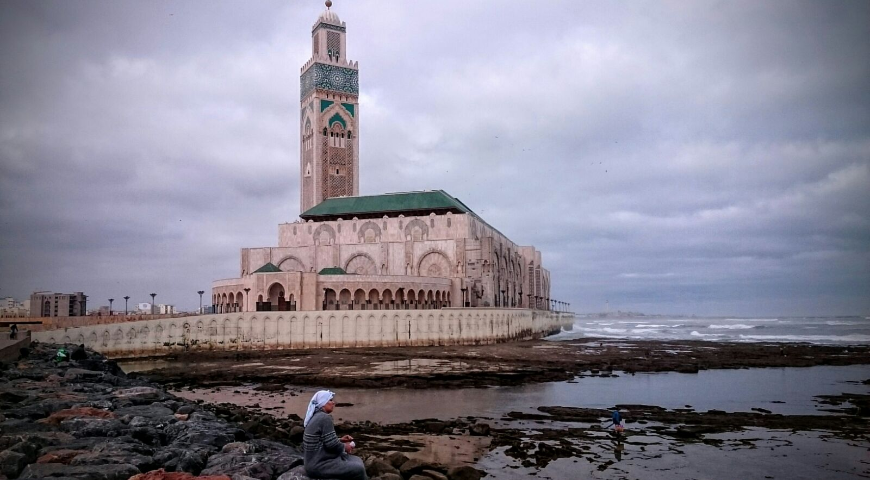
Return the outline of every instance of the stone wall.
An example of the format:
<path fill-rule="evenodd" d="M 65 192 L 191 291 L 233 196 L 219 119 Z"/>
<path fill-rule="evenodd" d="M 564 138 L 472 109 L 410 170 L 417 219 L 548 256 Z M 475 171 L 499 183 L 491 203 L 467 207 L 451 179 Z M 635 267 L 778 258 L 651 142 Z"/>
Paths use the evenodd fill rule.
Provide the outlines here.
<path fill-rule="evenodd" d="M 98 325 L 34 332 L 32 337 L 40 342 L 82 344 L 111 357 L 120 358 L 166 355 L 188 351 L 247 351 L 310 348 L 331 348 L 385 346 L 483 344 L 543 336 L 573 324 L 574 314 L 520 309 L 455 309 L 432 310 L 253 312 L 156 319 L 109 325 Z"/>

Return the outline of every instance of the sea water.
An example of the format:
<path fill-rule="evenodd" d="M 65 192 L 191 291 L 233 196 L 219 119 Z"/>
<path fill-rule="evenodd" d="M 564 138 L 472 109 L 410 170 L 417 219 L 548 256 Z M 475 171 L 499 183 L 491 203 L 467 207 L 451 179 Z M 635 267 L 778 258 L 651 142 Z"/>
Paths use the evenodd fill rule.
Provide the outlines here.
<path fill-rule="evenodd" d="M 565 331 L 548 339 L 555 340 L 572 340 L 585 337 L 639 340 L 699 340 L 737 342 L 762 342 L 791 343 L 800 342 L 822 344 L 870 344 L 870 318 L 857 316 L 847 317 L 787 317 L 753 318 L 723 317 L 669 317 L 665 316 L 605 317 L 577 316 L 572 331 Z"/>

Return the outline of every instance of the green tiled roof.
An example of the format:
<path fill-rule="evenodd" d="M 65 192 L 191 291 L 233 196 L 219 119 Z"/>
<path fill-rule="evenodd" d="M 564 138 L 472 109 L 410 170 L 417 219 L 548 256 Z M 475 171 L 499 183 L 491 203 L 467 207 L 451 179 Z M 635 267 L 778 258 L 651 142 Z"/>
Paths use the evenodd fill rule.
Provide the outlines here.
<path fill-rule="evenodd" d="M 328 268 L 324 268 L 322 269 L 317 273 L 320 275 L 346 275 L 347 273 L 346 271 L 341 268 L 337 267 L 332 267 Z"/>
<path fill-rule="evenodd" d="M 474 213 L 459 200 L 440 190 L 427 191 L 396 193 L 369 196 L 343 197 L 330 198 L 302 213 L 300 217 L 306 220 L 327 220 L 340 218 L 349 219 L 353 217 L 364 218 L 372 218 L 390 214 L 426 215 L 430 213 Z"/>
<path fill-rule="evenodd" d="M 268 273 L 281 272 L 280 268 L 279 268 L 270 262 L 269 262 L 264 265 L 258 269 L 253 272 L 254 273 Z"/>

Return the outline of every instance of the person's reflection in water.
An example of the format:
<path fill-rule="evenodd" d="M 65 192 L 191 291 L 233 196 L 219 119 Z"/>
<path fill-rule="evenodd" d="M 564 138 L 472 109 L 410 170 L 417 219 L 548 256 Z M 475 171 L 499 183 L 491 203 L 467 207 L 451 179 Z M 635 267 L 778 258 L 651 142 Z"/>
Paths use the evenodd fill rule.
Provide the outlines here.
<path fill-rule="evenodd" d="M 624 445 L 621 437 L 617 438 L 617 443 L 614 448 L 614 452 L 615 458 L 617 462 L 621 462 L 624 449 Z"/>

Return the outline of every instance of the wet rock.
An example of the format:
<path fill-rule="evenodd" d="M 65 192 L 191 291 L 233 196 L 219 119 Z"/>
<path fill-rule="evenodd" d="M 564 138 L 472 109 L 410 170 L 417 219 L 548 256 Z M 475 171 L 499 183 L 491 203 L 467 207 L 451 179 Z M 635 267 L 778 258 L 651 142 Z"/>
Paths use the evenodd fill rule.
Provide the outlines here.
<path fill-rule="evenodd" d="M 476 423 L 470 427 L 470 434 L 477 436 L 488 436 L 491 428 L 488 424 L 484 423 Z"/>
<path fill-rule="evenodd" d="M 387 473 L 398 475 L 401 474 L 399 470 L 386 461 L 373 457 L 371 457 L 365 461 L 365 469 L 368 476 L 373 477 L 377 477 Z"/>
<path fill-rule="evenodd" d="M 305 471 L 304 466 L 300 465 L 295 467 L 288 471 L 280 475 L 276 480 L 310 480 Z"/>
<path fill-rule="evenodd" d="M 178 446 L 170 446 L 159 451 L 153 456 L 155 465 L 161 465 L 166 469 L 170 471 L 186 472 L 195 474 L 199 474 L 205 466 L 210 455 L 217 451 L 214 447 L 203 445 L 182 445 Z"/>
<path fill-rule="evenodd" d="M 448 480 L 480 480 L 482 476 L 481 472 L 474 468 L 469 466 L 457 466 L 449 469 L 447 473 Z"/>

